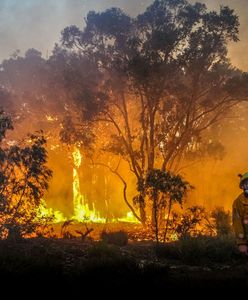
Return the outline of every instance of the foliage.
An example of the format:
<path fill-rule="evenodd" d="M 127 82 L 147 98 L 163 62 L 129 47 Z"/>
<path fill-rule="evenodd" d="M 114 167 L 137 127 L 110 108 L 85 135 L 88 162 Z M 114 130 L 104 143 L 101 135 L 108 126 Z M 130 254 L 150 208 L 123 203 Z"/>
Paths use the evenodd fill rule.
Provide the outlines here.
<path fill-rule="evenodd" d="M 109 166 L 117 157 L 128 163 L 138 185 L 143 184 L 148 173 L 152 170 L 179 172 L 182 162 L 210 156 L 220 160 L 226 153 L 217 136 L 214 141 L 209 138 L 209 132 L 227 116 L 233 106 L 247 99 L 248 74 L 233 68 L 227 57 L 228 43 L 238 41 L 239 20 L 234 11 L 228 7 L 222 6 L 219 11 L 208 11 L 205 5 L 182 0 L 156 0 L 135 18 L 130 17 L 118 8 L 112 8 L 102 12 L 89 12 L 86 19 L 86 26 L 81 30 L 74 25 L 63 30 L 61 44 L 56 45 L 51 56 L 47 59 L 42 58 L 41 53 L 34 49 L 29 49 L 23 57 L 17 52 L 11 58 L 2 62 L 0 68 L 0 102 L 13 112 L 20 125 L 23 120 L 25 130 L 31 123 L 35 126 L 42 124 L 50 136 L 56 136 L 53 143 L 60 141 L 68 145 L 80 144 L 85 152 L 92 151 L 97 148 L 112 154 L 105 163 Z M 144 225 L 147 221 L 147 196 L 141 188 L 135 200 L 136 209 Z M 132 204 L 126 197 L 127 183 L 122 176 L 124 184 L 124 197 L 127 204 L 132 211 Z M 95 156 L 100 160 L 102 151 L 96 151 Z M 102 178 L 101 171 L 94 169 L 98 176 L 94 177 Z M 89 180 L 90 191 L 93 180 Z M 98 190 L 104 196 L 104 189 Z M 111 170 L 118 170 L 111 166 Z"/>
<path fill-rule="evenodd" d="M 34 135 L 29 135 L 27 140 L 18 144 L 17 142 L 13 145 L 9 146 L 4 139 L 7 129 L 13 129 L 11 119 L 2 112 L 0 115 L 0 126 L 1 130 L 0 141 L 0 198 L 0 219 L 1 231 L 5 234 L 8 230 L 8 237 L 18 238 L 24 235 L 33 233 L 41 220 L 38 220 L 38 208 L 45 191 L 48 189 L 48 182 L 52 175 L 51 170 L 46 166 L 47 158 L 47 153 L 45 147 L 46 141 L 41 132 Z"/>
<path fill-rule="evenodd" d="M 221 236 L 230 235 L 233 233 L 231 222 L 231 215 L 229 211 L 225 211 L 223 207 L 217 207 L 216 209 L 212 211 L 211 216 L 213 219 L 214 227 L 216 231 L 217 236 Z"/>
<path fill-rule="evenodd" d="M 152 202 L 152 224 L 154 228 L 154 231 L 157 242 L 159 241 L 159 230 L 161 226 L 165 228 L 164 239 L 165 241 L 168 228 L 170 215 L 173 204 L 176 203 L 180 204 L 182 207 L 183 198 L 191 187 L 180 175 L 175 175 L 169 172 L 154 169 L 148 173 L 144 183 L 140 183 L 138 187 L 138 191 L 149 198 L 147 199 Z M 167 219 L 166 216 L 166 208 L 167 210 Z"/>
<path fill-rule="evenodd" d="M 213 235 L 213 231 L 212 226 L 209 215 L 204 207 L 200 206 L 193 206 L 186 209 L 182 214 L 174 212 L 172 212 L 172 217 L 170 221 L 170 231 L 171 235 L 175 234 L 179 239 L 189 236 L 209 235 Z"/>
<path fill-rule="evenodd" d="M 195 237 L 185 236 L 185 237 L 175 242 L 167 244 L 161 244 L 155 248 L 156 253 L 158 257 L 162 258 L 179 260 L 183 262 L 188 264 L 199 265 L 204 265 L 209 266 L 215 263 L 227 263 L 229 264 L 237 260 L 242 260 L 242 256 L 239 256 L 237 248 L 235 242 L 234 236 L 216 237 L 201 236 Z"/>
<path fill-rule="evenodd" d="M 13 126 L 11 118 L 7 115 L 1 109 L 0 114 L 0 142 L 2 142 L 6 135 L 6 131 L 9 130 L 13 130 Z M 4 158 L 4 154 L 2 150 L 1 152 L 1 162 L 2 162 Z"/>
<path fill-rule="evenodd" d="M 37 226 L 35 230 L 35 234 L 37 238 L 57 238 L 57 234 L 55 232 L 54 228 L 51 224 L 53 220 L 52 218 L 43 218 L 39 220 L 39 224 L 37 224 Z"/>
<path fill-rule="evenodd" d="M 144 187 L 148 196 L 149 196 L 153 199 L 154 197 L 154 193 L 160 193 L 164 196 L 161 203 L 163 206 L 167 206 L 166 205 L 163 201 L 166 201 L 167 198 L 170 198 L 172 202 L 173 201 L 177 202 L 180 204 L 182 204 L 183 197 L 185 194 L 188 188 L 190 187 L 188 182 L 184 181 L 180 175 L 175 175 L 169 172 L 163 171 L 156 169 L 150 171 L 147 175 L 145 182 Z"/>
<path fill-rule="evenodd" d="M 188 209 L 181 211 L 172 211 L 168 226 L 168 232 L 169 240 L 178 239 L 183 239 L 188 237 L 211 236 L 223 237 L 228 236 L 232 236 L 233 230 L 232 232 L 231 219 L 230 212 L 218 207 L 211 211 L 207 211 L 203 206 L 196 206 L 198 205 L 187 208 Z"/>
<path fill-rule="evenodd" d="M 177 171 L 183 161 L 191 157 L 197 158 L 198 152 L 213 156 L 217 159 L 224 157 L 224 150 L 218 140 L 211 144 L 205 132 L 224 119 L 234 105 L 247 99 L 247 76 L 233 68 L 227 58 L 227 50 L 228 42 L 238 42 L 239 19 L 231 8 L 222 6 L 219 11 L 208 11 L 205 5 L 199 3 L 191 4 L 187 1 L 158 0 L 154 2 L 136 18 L 132 18 L 116 7 L 99 13 L 91 12 L 87 15 L 85 28 L 81 30 L 75 26 L 65 28 L 62 34 L 62 48 L 88 58 L 101 75 L 100 83 L 102 94 L 98 98 L 98 108 L 91 118 L 105 123 L 110 130 L 101 130 L 101 141 L 104 141 L 104 149 L 128 162 L 138 184 L 143 182 L 147 174 L 153 169 Z M 146 223 L 145 202 L 142 192 L 136 197 L 142 222 Z M 87 104 L 74 97 L 74 103 L 82 106 L 82 116 L 87 110 Z M 79 95 L 84 94 L 85 87 L 73 91 Z"/>

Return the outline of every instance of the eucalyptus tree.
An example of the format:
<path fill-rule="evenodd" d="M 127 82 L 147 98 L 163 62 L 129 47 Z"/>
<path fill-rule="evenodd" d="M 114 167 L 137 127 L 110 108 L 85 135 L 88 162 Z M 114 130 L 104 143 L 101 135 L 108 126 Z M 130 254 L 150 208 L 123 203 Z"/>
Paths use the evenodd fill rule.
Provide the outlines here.
<path fill-rule="evenodd" d="M 228 42 L 238 42 L 239 19 L 232 9 L 222 6 L 219 11 L 208 11 L 206 5 L 198 3 L 192 4 L 185 0 L 156 0 L 142 13 L 133 19 L 118 8 L 112 8 L 100 13 L 92 11 L 87 14 L 85 29 L 81 30 L 75 26 L 66 27 L 62 33 L 62 46 L 79 55 L 85 57 L 94 64 L 102 75 L 101 80 L 97 86 L 102 93 L 90 98 L 85 96 L 83 85 L 76 90 L 78 96 L 73 98 L 84 113 L 89 105 L 96 108 L 91 116 L 94 121 L 104 122 L 109 129 L 108 144 L 105 149 L 127 161 L 137 181 L 137 186 L 142 186 L 148 173 L 154 169 L 176 171 L 189 152 L 196 152 L 204 139 L 205 132 L 215 124 L 223 119 L 233 106 L 247 99 L 248 91 L 248 75 L 233 68 L 227 57 Z M 145 190 L 139 189 L 139 195 L 134 198 L 140 209 L 139 219 L 144 223 L 146 219 L 145 207 L 146 203 Z M 126 180 L 121 176 L 123 182 L 126 188 Z M 125 200 L 130 205 L 124 192 Z"/>

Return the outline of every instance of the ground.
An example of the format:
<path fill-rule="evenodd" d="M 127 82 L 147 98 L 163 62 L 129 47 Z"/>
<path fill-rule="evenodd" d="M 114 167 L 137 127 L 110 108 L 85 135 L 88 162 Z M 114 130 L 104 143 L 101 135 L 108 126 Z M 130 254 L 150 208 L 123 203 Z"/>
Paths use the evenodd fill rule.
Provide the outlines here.
<path fill-rule="evenodd" d="M 202 237 L 194 239 L 190 238 L 180 241 L 158 246 L 152 242 L 148 241 L 143 242 L 131 241 L 125 246 L 119 246 L 105 243 L 101 241 L 87 241 L 83 242 L 79 239 L 58 239 L 36 238 L 17 241 L 10 241 L 6 240 L 0 241 L 0 273 L 3 280 L 14 279 L 20 283 L 27 284 L 43 283 L 48 284 L 64 283 L 74 289 L 94 284 L 98 289 L 115 288 L 121 289 L 125 287 L 132 288 L 137 288 L 141 287 L 161 289 L 182 287 L 191 288 L 197 287 L 240 288 L 248 286 L 248 275 L 247 260 L 238 253 L 234 243 L 230 238 L 211 238 Z"/>

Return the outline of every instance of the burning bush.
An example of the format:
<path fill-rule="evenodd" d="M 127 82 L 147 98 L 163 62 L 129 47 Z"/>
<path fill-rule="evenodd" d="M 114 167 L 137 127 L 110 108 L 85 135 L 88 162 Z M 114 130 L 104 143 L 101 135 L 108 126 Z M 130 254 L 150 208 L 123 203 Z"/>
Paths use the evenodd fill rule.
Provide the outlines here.
<path fill-rule="evenodd" d="M 30 234 L 34 232 L 35 228 L 42 223 L 42 219 L 38 215 L 39 211 L 38 209 L 45 191 L 48 189 L 48 182 L 52 175 L 52 171 L 46 166 L 47 158 L 47 153 L 45 147 L 46 141 L 41 132 L 34 135 L 29 135 L 27 141 L 16 143 L 18 142 L 8 143 L 5 139 L 5 135 L 8 130 L 13 129 L 12 119 L 3 112 L 0 112 L 0 231 L 1 235 L 10 238 L 19 238 L 26 234 Z"/>

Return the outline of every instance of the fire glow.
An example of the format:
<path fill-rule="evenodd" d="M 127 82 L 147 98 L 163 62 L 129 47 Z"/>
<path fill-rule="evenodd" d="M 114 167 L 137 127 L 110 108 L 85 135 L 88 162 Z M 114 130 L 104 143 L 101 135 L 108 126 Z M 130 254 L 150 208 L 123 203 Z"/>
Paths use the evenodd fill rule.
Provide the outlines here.
<path fill-rule="evenodd" d="M 47 217 L 52 219 L 54 223 L 61 223 L 66 221 L 70 219 L 78 222 L 106 223 L 106 218 L 102 217 L 99 211 L 96 210 L 94 202 L 92 205 L 94 207 L 91 209 L 85 198 L 85 196 L 81 193 L 80 188 L 80 179 L 78 171 L 82 163 L 83 158 L 81 153 L 79 147 L 75 146 L 72 153 L 73 163 L 73 180 L 72 184 L 73 200 L 73 215 L 69 218 L 65 217 L 64 214 L 60 211 L 52 208 L 48 208 L 45 200 L 43 199 L 38 209 L 38 217 Z M 128 212 L 127 215 L 120 218 L 117 218 L 107 221 L 112 223 L 114 222 L 118 222 L 139 223 L 137 219 L 134 217 L 132 212 Z"/>

